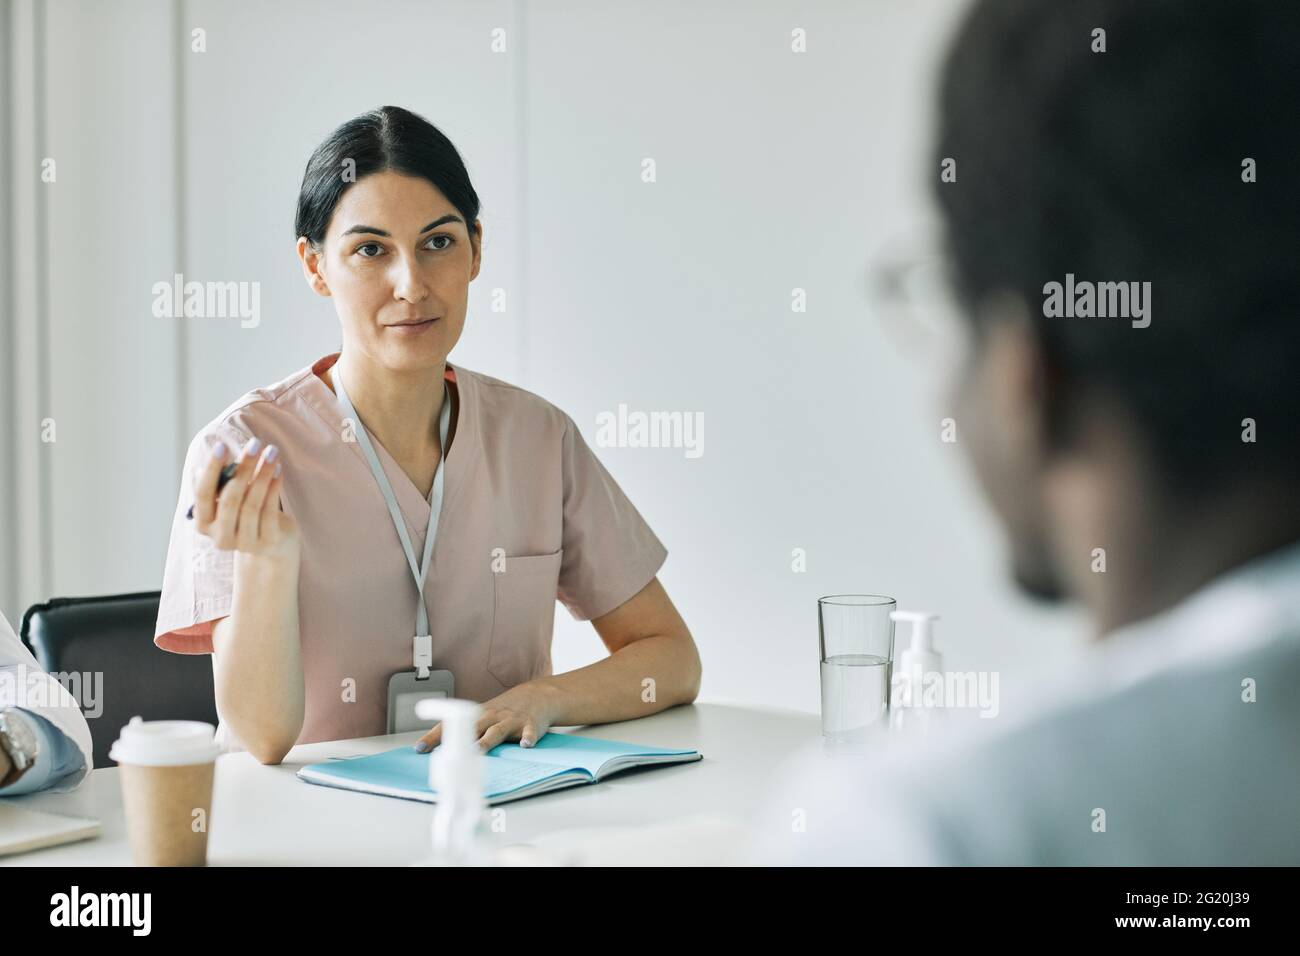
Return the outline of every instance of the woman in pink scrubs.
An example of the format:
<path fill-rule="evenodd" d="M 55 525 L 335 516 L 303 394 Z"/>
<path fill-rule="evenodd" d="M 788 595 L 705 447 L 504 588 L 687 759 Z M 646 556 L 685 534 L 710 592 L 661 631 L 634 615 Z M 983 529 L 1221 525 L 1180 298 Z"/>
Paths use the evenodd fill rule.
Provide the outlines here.
<path fill-rule="evenodd" d="M 456 147 L 428 122 L 401 108 L 383 107 L 342 125 L 316 150 L 306 168 L 297 210 L 297 249 L 308 285 L 334 301 L 342 329 L 342 350 L 239 398 L 199 433 L 189 445 L 166 565 L 155 643 L 170 652 L 212 654 L 220 740 L 229 749 L 245 748 L 263 763 L 278 763 L 295 743 L 379 735 L 388 730 L 390 678 L 450 671 L 456 696 L 482 702 L 481 747 L 517 740 L 530 747 L 552 726 L 618 721 L 695 700 L 702 667 L 691 635 L 656 576 L 667 551 L 585 442 L 570 416 L 535 394 L 446 361 L 465 325 L 468 285 L 479 273 L 482 235 L 478 199 Z M 611 655 L 573 672 L 552 675 L 550 648 L 556 599 L 577 619 L 590 619 Z M 217 493 L 222 466 L 238 462 L 234 477 Z M 436 727 L 416 745 L 425 750 L 439 741 Z"/>

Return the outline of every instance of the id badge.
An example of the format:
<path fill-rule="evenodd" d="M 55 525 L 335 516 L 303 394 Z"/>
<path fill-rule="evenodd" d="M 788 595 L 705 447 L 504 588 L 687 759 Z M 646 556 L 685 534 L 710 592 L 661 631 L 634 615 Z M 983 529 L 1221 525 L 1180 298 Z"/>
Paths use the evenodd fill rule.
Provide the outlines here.
<path fill-rule="evenodd" d="M 454 696 L 454 677 L 450 670 L 431 670 L 427 679 L 419 680 L 415 670 L 397 672 L 390 677 L 388 690 L 387 733 L 392 734 L 418 730 L 426 731 L 436 724 L 417 718 L 415 711 L 416 704 L 424 698 L 449 698 Z"/>

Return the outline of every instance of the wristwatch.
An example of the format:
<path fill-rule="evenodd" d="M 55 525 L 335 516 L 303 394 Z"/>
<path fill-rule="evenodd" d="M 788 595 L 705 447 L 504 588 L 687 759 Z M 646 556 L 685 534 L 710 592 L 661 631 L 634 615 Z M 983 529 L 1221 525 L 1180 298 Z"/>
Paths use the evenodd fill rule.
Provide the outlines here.
<path fill-rule="evenodd" d="M 39 750 L 38 742 L 35 734 L 28 723 L 16 709 L 11 707 L 0 712 L 0 746 L 9 756 L 12 768 L 9 774 L 0 781 L 0 786 L 6 786 L 14 783 L 23 776 L 36 760 Z"/>

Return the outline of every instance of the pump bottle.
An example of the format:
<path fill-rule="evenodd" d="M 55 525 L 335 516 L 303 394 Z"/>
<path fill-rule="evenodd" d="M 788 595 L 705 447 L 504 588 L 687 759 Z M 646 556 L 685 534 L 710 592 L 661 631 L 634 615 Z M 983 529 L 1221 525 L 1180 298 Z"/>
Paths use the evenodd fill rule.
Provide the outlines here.
<path fill-rule="evenodd" d="M 479 703 L 458 699 L 427 698 L 416 703 L 416 715 L 422 719 L 440 719 L 442 723 L 441 741 L 429 756 L 429 785 L 438 795 L 432 826 L 432 857 L 426 864 L 440 866 L 472 866 L 488 863 L 488 854 L 479 839 L 479 830 L 486 803 L 483 795 L 482 774 L 483 755 L 478 745 L 476 726 L 481 710 Z"/>
<path fill-rule="evenodd" d="M 926 702 L 925 693 L 927 681 L 943 680 L 942 657 L 933 647 L 931 639 L 931 624 L 940 618 L 934 613 L 918 611 L 895 611 L 890 614 L 891 621 L 911 623 L 910 646 L 900 654 L 898 672 L 894 681 L 894 698 L 891 702 L 890 723 L 892 729 L 905 733 L 925 734 L 929 732 L 943 700 Z"/>

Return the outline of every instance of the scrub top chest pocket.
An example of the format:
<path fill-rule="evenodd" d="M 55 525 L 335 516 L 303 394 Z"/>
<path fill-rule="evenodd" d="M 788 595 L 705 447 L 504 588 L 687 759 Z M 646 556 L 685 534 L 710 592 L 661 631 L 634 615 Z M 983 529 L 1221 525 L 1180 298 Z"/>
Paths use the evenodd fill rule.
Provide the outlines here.
<path fill-rule="evenodd" d="M 550 554 L 505 556 L 503 570 L 494 572 L 494 614 L 487 670 L 506 688 L 512 687 L 548 672 L 563 549 Z"/>

